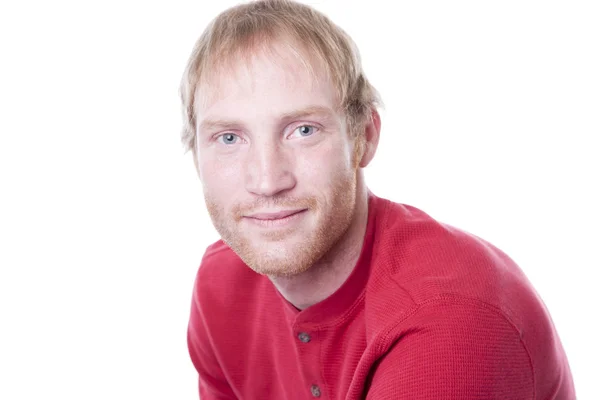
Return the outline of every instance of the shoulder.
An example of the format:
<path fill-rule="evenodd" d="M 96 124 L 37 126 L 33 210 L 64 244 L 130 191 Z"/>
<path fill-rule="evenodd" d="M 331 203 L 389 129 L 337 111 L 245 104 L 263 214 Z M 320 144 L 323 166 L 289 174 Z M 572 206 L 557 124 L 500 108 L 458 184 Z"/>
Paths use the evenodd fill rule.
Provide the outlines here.
<path fill-rule="evenodd" d="M 249 268 L 226 243 L 218 241 L 207 248 L 200 265 L 194 284 L 188 332 L 191 340 L 206 346 L 210 345 L 215 352 L 218 347 L 222 351 L 232 344 L 237 342 L 239 332 L 247 332 L 254 322 L 252 318 L 255 305 L 271 295 L 274 290 L 267 279 Z"/>
<path fill-rule="evenodd" d="M 223 310 L 233 307 L 240 302 L 240 298 L 244 298 L 246 292 L 250 292 L 263 281 L 262 277 L 250 269 L 228 245 L 220 240 L 207 247 L 197 273 L 194 285 L 194 299 L 197 307 L 212 311 Z"/>
<path fill-rule="evenodd" d="M 222 240 L 218 240 L 207 247 L 202 258 L 198 271 L 197 277 L 199 279 L 212 281 L 213 280 L 231 279 L 237 275 L 239 271 L 246 268 L 243 262 L 231 248 Z"/>
<path fill-rule="evenodd" d="M 514 303 L 521 300 L 519 293 L 534 293 L 533 289 L 522 271 L 510 257 L 487 241 L 467 232 L 440 222 L 415 207 L 390 202 L 380 221 L 375 240 L 371 276 L 368 287 L 368 294 L 377 294 L 373 299 L 385 298 L 386 292 L 404 292 L 406 307 L 422 304 L 437 297 L 450 295 L 477 300 L 500 309 L 510 316 L 516 312 Z"/>
<path fill-rule="evenodd" d="M 444 354 L 444 346 L 463 346 L 465 351 L 459 354 L 469 354 L 468 348 L 479 349 L 492 366 L 496 360 L 494 355 L 503 356 L 502 360 L 508 368 L 512 358 L 519 356 L 523 374 L 530 379 L 532 371 L 537 379 L 544 376 L 563 377 L 569 376 L 569 368 L 554 325 L 542 300 L 517 264 L 505 253 L 486 241 L 472 234 L 439 222 L 416 208 L 391 202 L 380 219 L 373 248 L 371 271 L 365 295 L 366 327 L 370 343 L 383 352 L 388 351 L 399 339 L 411 337 L 425 347 L 435 342 L 439 349 L 437 355 Z M 404 344 L 412 342 L 404 339 Z"/>

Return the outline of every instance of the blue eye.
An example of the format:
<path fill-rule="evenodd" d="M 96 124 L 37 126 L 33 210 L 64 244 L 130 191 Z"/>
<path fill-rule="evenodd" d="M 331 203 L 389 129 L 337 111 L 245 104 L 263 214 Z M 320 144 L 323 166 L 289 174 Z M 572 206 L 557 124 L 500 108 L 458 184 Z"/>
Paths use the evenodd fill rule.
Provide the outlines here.
<path fill-rule="evenodd" d="M 315 130 L 315 127 L 308 125 L 301 125 L 303 126 L 299 126 L 296 130 L 300 133 L 299 134 L 304 137 L 309 136 L 313 134 Z"/>
<path fill-rule="evenodd" d="M 236 135 L 231 133 L 227 133 L 227 134 L 220 135 L 219 138 L 223 144 L 232 144 L 236 143 L 238 138 L 240 138 Z"/>

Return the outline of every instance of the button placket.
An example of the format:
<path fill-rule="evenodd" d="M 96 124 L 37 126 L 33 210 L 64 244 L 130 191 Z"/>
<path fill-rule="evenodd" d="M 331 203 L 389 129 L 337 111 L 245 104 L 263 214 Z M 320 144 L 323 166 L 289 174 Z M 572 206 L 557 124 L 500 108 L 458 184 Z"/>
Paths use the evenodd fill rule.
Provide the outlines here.
<path fill-rule="evenodd" d="M 316 347 L 313 345 L 308 345 L 313 341 L 318 339 L 318 335 L 315 331 L 311 333 L 304 331 L 298 326 L 295 330 L 296 337 L 301 344 L 297 344 L 302 364 L 305 364 L 306 371 L 305 376 L 305 383 L 311 385 L 306 389 L 309 389 L 313 398 L 318 398 L 322 397 L 322 392 L 320 387 L 315 382 L 319 382 L 320 374 L 314 369 L 316 365 L 319 365 L 318 358 L 318 343 L 316 343 Z"/>

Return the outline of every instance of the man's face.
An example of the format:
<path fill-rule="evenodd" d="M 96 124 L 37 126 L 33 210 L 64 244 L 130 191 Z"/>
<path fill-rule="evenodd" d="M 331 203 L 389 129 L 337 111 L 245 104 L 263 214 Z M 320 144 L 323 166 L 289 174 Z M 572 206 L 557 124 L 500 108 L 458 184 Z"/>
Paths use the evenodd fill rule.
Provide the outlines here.
<path fill-rule="evenodd" d="M 277 55 L 257 54 L 248 67 L 244 61 L 230 71 L 223 71 L 210 82 L 210 87 L 204 87 L 197 105 L 197 135 L 196 160 L 208 210 L 215 227 L 225 242 L 256 272 L 274 276 L 289 276 L 304 272 L 323 256 L 346 232 L 354 215 L 358 166 L 354 141 L 347 131 L 344 115 L 337 110 L 337 98 L 324 70 L 315 65 L 313 75 L 302 65 L 301 59 L 279 45 Z"/>

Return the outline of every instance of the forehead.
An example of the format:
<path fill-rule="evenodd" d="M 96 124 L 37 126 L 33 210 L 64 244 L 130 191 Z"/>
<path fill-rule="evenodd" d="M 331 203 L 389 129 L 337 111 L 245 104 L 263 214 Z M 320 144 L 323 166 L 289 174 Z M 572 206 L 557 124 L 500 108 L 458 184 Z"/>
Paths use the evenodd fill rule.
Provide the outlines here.
<path fill-rule="evenodd" d="M 198 121 L 212 114 L 225 114 L 251 112 L 254 114 L 269 111 L 290 112 L 297 108 L 303 108 L 309 106 L 322 106 L 336 110 L 338 106 L 338 99 L 324 64 L 300 47 L 280 42 L 247 53 L 229 57 L 207 73 L 197 89 L 195 109 Z"/>

